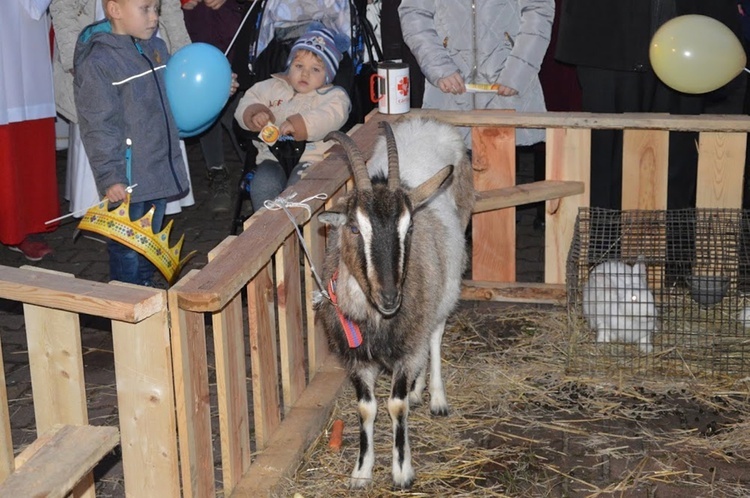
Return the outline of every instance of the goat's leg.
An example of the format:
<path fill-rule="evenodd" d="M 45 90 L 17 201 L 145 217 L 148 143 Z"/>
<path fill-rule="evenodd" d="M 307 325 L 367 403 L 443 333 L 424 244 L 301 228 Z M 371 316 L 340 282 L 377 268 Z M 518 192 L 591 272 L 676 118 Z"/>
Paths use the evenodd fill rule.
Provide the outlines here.
<path fill-rule="evenodd" d="M 414 406 L 421 405 L 422 403 L 423 392 L 426 386 L 426 368 L 422 368 L 417 376 L 417 377 L 409 394 L 409 402 L 410 406 Z"/>
<path fill-rule="evenodd" d="M 388 401 L 388 410 L 392 421 L 393 439 L 393 451 L 392 474 L 394 487 L 402 489 L 409 489 L 413 483 L 415 474 L 411 462 L 411 455 L 408 434 L 408 424 L 409 404 L 408 395 L 413 376 L 408 374 L 406 369 L 399 368 L 393 372 L 391 395 Z"/>
<path fill-rule="evenodd" d="M 350 377 L 355 389 L 357 397 L 360 423 L 360 445 L 359 454 L 350 481 L 350 488 L 355 489 L 362 488 L 370 484 L 374 463 L 374 451 L 373 442 L 374 424 L 377 411 L 377 404 L 374 394 L 375 382 L 379 373 L 379 368 L 373 366 L 361 367 L 355 372 L 351 373 Z"/>
<path fill-rule="evenodd" d="M 441 366 L 441 348 L 442 338 L 444 333 L 445 321 L 442 321 L 433 331 L 430 338 L 430 378 L 429 382 L 430 402 L 430 410 L 433 415 L 444 416 L 448 415 L 449 407 L 445 393 L 442 377 Z"/>

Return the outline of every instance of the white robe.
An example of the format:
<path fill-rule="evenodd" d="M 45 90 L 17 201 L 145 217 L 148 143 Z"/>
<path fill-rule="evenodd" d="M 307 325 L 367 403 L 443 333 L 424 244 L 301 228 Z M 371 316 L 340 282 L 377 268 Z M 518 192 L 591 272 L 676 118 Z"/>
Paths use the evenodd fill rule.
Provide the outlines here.
<path fill-rule="evenodd" d="M 17 122 L 55 117 L 55 110 L 51 61 L 47 57 L 39 57 L 40 53 L 49 54 L 49 19 L 46 13 L 50 0 L 0 0 L 0 104 L 0 125 Z M 23 40 L 20 44 L 23 50 L 19 51 L 19 40 Z"/>

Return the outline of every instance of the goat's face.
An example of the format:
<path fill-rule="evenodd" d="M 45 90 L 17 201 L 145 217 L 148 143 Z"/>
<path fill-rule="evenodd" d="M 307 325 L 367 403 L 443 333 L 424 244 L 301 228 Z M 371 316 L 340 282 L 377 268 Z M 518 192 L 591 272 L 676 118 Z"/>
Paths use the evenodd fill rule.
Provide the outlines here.
<path fill-rule="evenodd" d="M 352 193 L 343 205 L 341 211 L 331 211 L 321 214 L 320 219 L 325 222 L 337 227 L 340 231 L 340 258 L 361 288 L 371 305 L 386 317 L 394 316 L 401 304 L 403 284 L 409 252 L 412 223 L 412 205 L 408 195 L 402 189 L 390 190 L 382 182 L 375 182 L 372 190 L 358 190 Z"/>
<path fill-rule="evenodd" d="M 429 199 L 452 173 L 453 167 L 447 166 L 421 185 L 408 192 L 401 187 L 398 168 L 398 161 L 394 137 L 389 126 L 384 126 L 389 149 L 389 172 L 387 182 L 383 177 L 370 179 L 362 156 L 351 139 L 342 133 L 328 135 L 342 144 L 347 152 L 354 175 L 356 188 L 335 208 L 318 216 L 322 222 L 337 227 L 340 231 L 339 245 L 340 259 L 357 282 L 371 305 L 386 317 L 391 317 L 398 312 L 402 301 L 402 289 L 408 262 L 414 210 Z"/>

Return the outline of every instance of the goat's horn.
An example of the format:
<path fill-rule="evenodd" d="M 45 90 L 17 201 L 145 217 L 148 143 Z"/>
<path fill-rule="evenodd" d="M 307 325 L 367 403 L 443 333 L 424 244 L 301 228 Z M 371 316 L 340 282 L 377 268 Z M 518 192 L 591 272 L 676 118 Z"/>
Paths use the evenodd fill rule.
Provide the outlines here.
<path fill-rule="evenodd" d="M 385 121 L 381 121 L 379 125 L 382 129 L 386 140 L 388 160 L 388 187 L 392 190 L 398 188 L 400 185 L 399 160 L 397 147 L 394 134 L 389 122 Z"/>
<path fill-rule="evenodd" d="M 371 189 L 371 183 L 365 162 L 361 152 L 353 140 L 349 136 L 337 130 L 328 133 L 324 139 L 326 141 L 331 140 L 335 140 L 343 147 L 347 155 L 354 177 L 355 186 L 360 189 L 367 190 Z"/>

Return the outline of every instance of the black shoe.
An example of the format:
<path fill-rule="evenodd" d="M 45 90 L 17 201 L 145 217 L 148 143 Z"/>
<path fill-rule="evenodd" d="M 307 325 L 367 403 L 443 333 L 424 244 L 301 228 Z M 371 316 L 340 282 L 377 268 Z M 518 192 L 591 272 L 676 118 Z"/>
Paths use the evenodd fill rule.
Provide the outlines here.
<path fill-rule="evenodd" d="M 231 202 L 231 196 L 229 188 L 229 174 L 225 167 L 223 166 L 219 168 L 210 168 L 208 171 L 209 186 L 211 195 L 210 204 L 212 213 L 229 212 Z"/>

